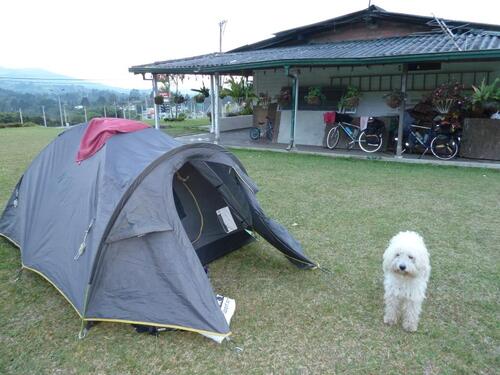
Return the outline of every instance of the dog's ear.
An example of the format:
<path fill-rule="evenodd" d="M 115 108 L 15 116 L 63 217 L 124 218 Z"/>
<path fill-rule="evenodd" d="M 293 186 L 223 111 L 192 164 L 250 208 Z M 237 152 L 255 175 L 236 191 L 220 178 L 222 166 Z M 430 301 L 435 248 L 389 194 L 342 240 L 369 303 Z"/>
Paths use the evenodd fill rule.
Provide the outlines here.
<path fill-rule="evenodd" d="M 391 265 L 396 253 L 395 248 L 391 242 L 383 254 L 383 269 L 384 271 L 388 271 L 390 269 Z"/>

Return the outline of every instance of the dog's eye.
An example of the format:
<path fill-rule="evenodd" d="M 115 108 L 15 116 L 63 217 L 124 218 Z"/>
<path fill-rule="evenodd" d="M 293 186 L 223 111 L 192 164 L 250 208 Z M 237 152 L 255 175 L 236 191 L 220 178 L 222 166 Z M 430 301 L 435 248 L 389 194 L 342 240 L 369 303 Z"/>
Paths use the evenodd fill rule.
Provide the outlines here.
<path fill-rule="evenodd" d="M 409 259 L 412 260 L 414 259 L 414 256 L 409 255 Z"/>
<path fill-rule="evenodd" d="M 398 253 L 397 252 L 396 257 L 399 257 L 400 255 L 400 253 Z"/>

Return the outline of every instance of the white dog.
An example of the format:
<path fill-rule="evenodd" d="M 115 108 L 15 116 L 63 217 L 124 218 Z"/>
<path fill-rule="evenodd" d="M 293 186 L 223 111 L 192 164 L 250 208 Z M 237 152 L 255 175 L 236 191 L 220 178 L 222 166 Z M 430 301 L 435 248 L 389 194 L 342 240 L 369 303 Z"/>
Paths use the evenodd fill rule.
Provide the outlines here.
<path fill-rule="evenodd" d="M 410 332 L 417 331 L 422 303 L 425 298 L 426 289 L 431 270 L 428 251 L 421 236 L 415 232 L 409 231 L 399 233 L 391 239 L 388 247 L 385 251 L 383 257 L 384 285 L 385 293 L 384 297 L 385 305 L 384 323 L 391 325 L 396 324 L 401 316 L 403 329 Z"/>

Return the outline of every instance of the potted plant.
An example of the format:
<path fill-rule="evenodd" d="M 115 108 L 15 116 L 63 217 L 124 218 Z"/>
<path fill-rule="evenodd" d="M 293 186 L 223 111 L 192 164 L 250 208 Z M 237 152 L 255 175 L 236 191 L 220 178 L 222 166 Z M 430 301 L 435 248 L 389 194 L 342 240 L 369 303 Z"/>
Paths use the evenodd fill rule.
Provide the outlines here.
<path fill-rule="evenodd" d="M 176 104 L 181 104 L 185 102 L 185 98 L 182 94 L 178 93 L 177 93 L 175 94 L 174 94 L 172 98 L 173 98 L 173 102 Z"/>
<path fill-rule="evenodd" d="M 351 85 L 347 87 L 347 88 L 344 94 L 340 99 L 337 106 L 340 112 L 354 112 L 358 105 L 359 105 L 359 101 L 361 96 L 361 91 L 356 87 Z"/>
<path fill-rule="evenodd" d="M 386 99 L 386 103 L 389 107 L 394 109 L 400 107 L 403 102 L 405 99 L 405 94 L 401 91 L 397 89 L 396 89 L 391 92 L 387 94 L 386 94 L 382 97 Z"/>
<path fill-rule="evenodd" d="M 304 98 L 304 100 L 308 103 L 306 104 L 314 105 L 318 105 L 322 103 L 326 98 L 324 94 L 322 93 L 321 88 L 317 86 L 314 86 L 309 88 L 308 93 Z"/>
<path fill-rule="evenodd" d="M 208 96 L 209 98 L 209 89 L 205 87 L 204 83 L 203 83 L 201 88 L 199 89 L 192 89 L 190 90 L 198 93 L 194 98 L 197 104 L 198 103 L 204 103 L 205 100 Z"/>
<path fill-rule="evenodd" d="M 435 108 L 439 113 L 444 114 L 448 114 L 454 105 L 462 106 L 465 100 L 463 94 L 462 96 L 463 84 L 456 82 L 447 82 L 449 83 L 444 83 L 437 87 L 431 94 L 431 100 Z"/>
<path fill-rule="evenodd" d="M 471 98 L 473 109 L 474 112 L 479 113 L 483 115 L 489 116 L 494 113 L 500 109 L 500 78 L 496 78 L 494 82 L 489 85 L 486 84 L 484 79 L 479 87 L 472 85 L 473 91 Z"/>
<path fill-rule="evenodd" d="M 154 97 L 154 102 L 156 105 L 160 105 L 164 104 L 164 97 L 162 95 L 158 95 Z"/>
<path fill-rule="evenodd" d="M 279 94 L 278 94 L 276 98 L 278 102 L 279 105 L 283 107 L 284 106 L 288 106 L 290 103 L 292 99 L 291 88 L 289 87 L 282 87 Z"/>
<path fill-rule="evenodd" d="M 492 83 L 488 85 L 483 81 L 478 87 L 472 86 L 473 92 L 469 99 L 471 111 L 464 120 L 462 130 L 462 135 L 459 153 L 460 157 L 475 158 L 493 160 L 500 160 L 500 121 L 491 115 L 500 109 L 500 79 L 498 78 Z"/>

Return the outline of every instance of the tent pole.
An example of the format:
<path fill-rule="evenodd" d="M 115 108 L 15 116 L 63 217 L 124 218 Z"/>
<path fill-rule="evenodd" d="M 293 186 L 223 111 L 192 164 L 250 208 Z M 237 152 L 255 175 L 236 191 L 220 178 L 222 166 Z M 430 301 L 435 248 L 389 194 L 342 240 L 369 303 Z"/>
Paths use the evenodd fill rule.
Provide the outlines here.
<path fill-rule="evenodd" d="M 159 129 L 159 106 L 155 103 L 157 102 L 153 101 L 154 105 L 154 113 L 155 125 L 155 129 Z M 158 94 L 157 75 L 155 74 L 153 74 L 152 84 L 153 86 L 153 95 L 155 99 Z"/>
<path fill-rule="evenodd" d="M 404 121 L 404 117 L 406 106 L 406 93 L 407 73 L 408 69 L 407 64 L 403 64 L 402 70 L 401 83 L 401 90 L 403 97 L 399 110 L 399 114 L 398 133 L 397 139 L 396 158 L 402 158 L 402 149 L 403 135 Z"/>
<path fill-rule="evenodd" d="M 214 129 L 215 136 L 214 138 L 214 142 L 215 144 L 219 144 L 220 140 L 220 130 L 219 126 L 220 114 L 219 88 L 219 73 L 215 73 L 214 79 L 215 79 L 214 95 L 215 103 L 215 108 Z"/>
<path fill-rule="evenodd" d="M 211 97 L 211 120 L 210 133 L 214 134 L 215 128 L 215 97 L 214 93 L 215 93 L 214 87 L 215 87 L 214 81 L 215 81 L 213 73 L 211 76 L 210 74 L 210 81 L 211 89 L 210 87 Z"/>

